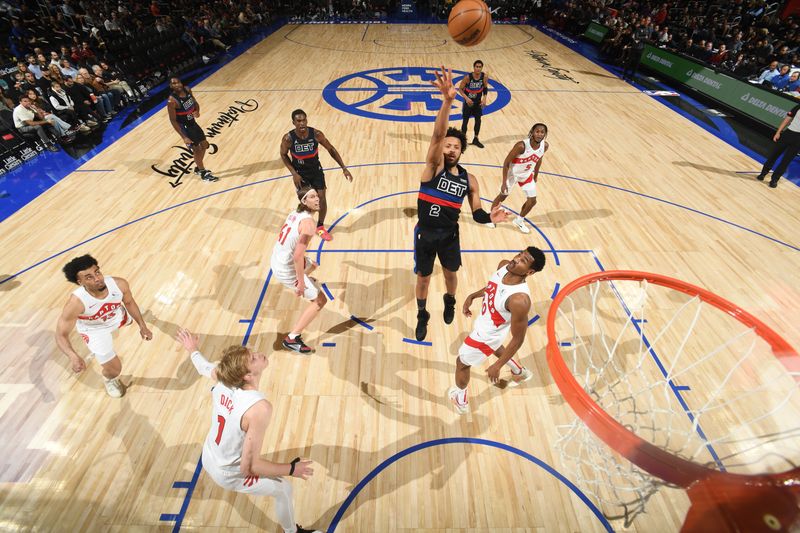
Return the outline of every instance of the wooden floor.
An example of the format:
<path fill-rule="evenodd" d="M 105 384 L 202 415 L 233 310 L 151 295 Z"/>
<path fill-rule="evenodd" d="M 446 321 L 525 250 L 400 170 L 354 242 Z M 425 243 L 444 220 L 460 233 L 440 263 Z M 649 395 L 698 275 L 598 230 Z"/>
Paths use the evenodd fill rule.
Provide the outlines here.
<path fill-rule="evenodd" d="M 471 146 L 461 160 L 478 178 L 484 199 L 496 194 L 505 153 L 538 121 L 548 124 L 550 149 L 543 163 L 538 204 L 529 217 L 538 230 L 526 237 L 508 224 L 493 230 L 477 225 L 466 212 L 460 219 L 464 266 L 459 275 L 458 300 L 481 286 L 501 259 L 532 243 L 548 251 L 548 267 L 530 280 L 535 314 L 545 318 L 555 287 L 599 268 L 652 270 L 703 286 L 751 310 L 795 346 L 800 346 L 800 189 L 783 180 L 775 191 L 741 172 L 758 170 L 757 163 L 658 102 L 530 27 L 496 26 L 484 44 L 468 50 L 450 43 L 444 26 L 288 26 L 278 31 L 193 88 L 204 111 L 199 121 L 205 128 L 237 102 L 258 101 L 258 108 L 242 114 L 212 139 L 219 149 L 205 161 L 223 179 L 211 184 L 187 177 L 177 188 L 150 166 L 165 170 L 180 154 L 164 108 L 86 164 L 82 170 L 67 177 L 1 224 L 0 279 L 23 272 L 0 286 L 0 531 L 143 531 L 181 529 L 210 531 L 256 529 L 278 531 L 271 500 L 225 493 L 201 472 L 190 498 L 181 482 L 192 481 L 208 427 L 209 389 L 172 338 L 178 324 L 201 333 L 204 351 L 213 359 L 222 347 L 244 341 L 273 355 L 261 387 L 276 407 L 262 453 L 279 461 L 302 455 L 319 463 L 313 480 L 293 481 L 298 523 L 326 529 L 357 484 L 380 463 L 415 445 L 459 436 L 486 440 L 471 444 L 443 441 L 397 459 L 366 484 L 340 520 L 337 531 L 519 532 L 526 531 L 604 531 L 606 526 L 579 495 L 584 492 L 555 448 L 560 426 L 576 419 L 547 371 L 543 318 L 531 325 L 520 356 L 536 377 L 516 390 L 492 388 L 480 368 L 473 371 L 471 414 L 460 418 L 443 395 L 453 381 L 454 357 L 472 322 L 461 315 L 447 328 L 441 320 L 443 279 L 437 266 L 430 288 L 431 346 L 411 345 L 415 313 L 410 235 L 415 222 L 415 195 L 432 123 L 367 119 L 332 108 L 321 95 L 332 80 L 361 71 L 401 66 L 470 68 L 475 59 L 484 60 L 486 72 L 512 92 L 509 105 L 483 117 L 483 151 Z M 304 337 L 319 350 L 309 358 L 277 349 L 300 309 L 299 301 L 277 284 L 267 283 L 270 255 L 280 223 L 296 202 L 278 151 L 281 135 L 291 129 L 290 112 L 300 106 L 337 147 L 356 179 L 347 184 L 338 168 L 328 170 L 329 224 L 342 217 L 320 255 L 319 277 L 335 297 Z M 77 379 L 52 339 L 57 317 L 71 288 L 59 270 L 68 259 L 91 252 L 107 274 L 127 278 L 155 336 L 146 344 L 130 329 L 115 339 L 129 393 L 119 401 L 105 396 L 96 362 Z M 683 491 L 662 488 L 630 528 L 637 531 L 677 531 L 689 505 Z M 567 70 L 578 84 L 544 72 L 528 51 L 544 53 L 552 66 Z M 725 374 L 694 375 L 696 389 Z M 518 210 L 524 197 L 515 189 L 506 205 Z M 367 105 L 373 112 L 396 113 L 376 103 Z M 348 87 L 368 87 L 363 77 Z M 323 150 L 323 165 L 336 167 Z"/>

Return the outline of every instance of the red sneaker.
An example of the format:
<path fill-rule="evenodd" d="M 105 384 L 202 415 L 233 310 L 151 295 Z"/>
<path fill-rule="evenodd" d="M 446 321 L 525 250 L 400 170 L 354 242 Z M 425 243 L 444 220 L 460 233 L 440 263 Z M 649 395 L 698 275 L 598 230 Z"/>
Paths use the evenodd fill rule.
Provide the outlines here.
<path fill-rule="evenodd" d="M 332 235 L 326 231 L 324 227 L 323 226 L 319 226 L 318 228 L 317 226 L 317 233 L 320 238 L 325 241 L 332 241 L 333 239 Z"/>

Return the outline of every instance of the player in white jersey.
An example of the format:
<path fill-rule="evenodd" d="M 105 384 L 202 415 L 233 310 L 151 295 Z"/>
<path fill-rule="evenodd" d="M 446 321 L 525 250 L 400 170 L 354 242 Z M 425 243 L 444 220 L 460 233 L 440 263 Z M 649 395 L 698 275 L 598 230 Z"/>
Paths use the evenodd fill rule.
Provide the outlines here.
<path fill-rule="evenodd" d="M 309 186 L 305 186 L 296 191 L 300 202 L 296 210 L 289 214 L 279 233 L 271 258 L 271 268 L 275 279 L 291 290 L 299 297 L 303 297 L 310 302 L 282 343 L 284 347 L 302 354 L 311 354 L 315 350 L 306 345 L 300 337 L 301 333 L 318 314 L 327 302 L 327 298 L 320 288 L 316 279 L 308 276 L 318 265 L 304 256 L 305 252 L 315 232 L 315 225 L 312 214 L 320 210 L 320 199 L 316 190 Z"/>
<path fill-rule="evenodd" d="M 517 217 L 512 221 L 523 233 L 528 234 L 530 230 L 525 221 L 525 217 L 536 204 L 538 175 L 543 158 L 550 145 L 544 140 L 548 132 L 546 124 L 538 123 L 533 126 L 524 140 L 517 142 L 508 154 L 504 161 L 502 182 L 500 192 L 491 205 L 493 209 L 500 205 L 508 196 L 514 184 L 518 184 L 527 197 Z"/>
<path fill-rule="evenodd" d="M 528 315 L 531 305 L 530 293 L 527 283 L 528 276 L 542 270 L 545 265 L 545 254 L 538 248 L 531 246 L 520 252 L 511 260 L 501 261 L 496 272 L 492 276 L 486 286 L 468 296 L 463 305 L 463 313 L 471 317 L 470 304 L 476 297 L 484 296 L 480 315 L 475 319 L 473 329 L 460 348 L 456 362 L 455 385 L 448 390 L 448 395 L 459 414 L 468 412 L 467 386 L 470 380 L 470 370 L 472 366 L 482 364 L 491 354 L 499 358 L 486 370 L 491 383 L 497 383 L 502 365 L 508 365 L 513 375 L 507 385 L 512 387 L 532 378 L 532 373 L 513 359 L 524 340 L 528 325 Z M 510 329 L 512 337 L 507 346 L 501 346 Z"/>
<path fill-rule="evenodd" d="M 55 339 L 59 349 L 69 357 L 74 372 L 81 373 L 86 367 L 85 362 L 72 347 L 68 337 L 74 326 L 93 355 L 101 366 L 107 392 L 111 397 L 121 397 L 124 393 L 124 387 L 118 378 L 121 372 L 121 362 L 114 349 L 112 335 L 117 329 L 134 321 L 139 325 L 141 337 L 145 340 L 152 340 L 152 334 L 146 325 L 126 279 L 103 276 L 96 260 L 88 254 L 75 258 L 64 266 L 63 271 L 68 281 L 80 285 L 70 296 L 57 323 Z"/>
<path fill-rule="evenodd" d="M 259 457 L 264 437 L 272 412 L 272 405 L 258 389 L 262 373 L 269 366 L 266 354 L 252 351 L 242 345 L 234 345 L 225 349 L 218 364 L 210 363 L 200 352 L 197 336 L 182 328 L 178 328 L 176 338 L 190 354 L 191 361 L 201 375 L 211 378 L 215 383 L 211 390 L 212 398 L 211 427 L 203 445 L 202 460 L 203 468 L 216 483 L 225 489 L 243 493 L 274 497 L 277 519 L 285 533 L 313 533 L 295 523 L 291 484 L 282 478 L 286 476 L 307 479 L 313 475 L 311 461 L 295 459 L 289 463 L 275 463 Z"/>

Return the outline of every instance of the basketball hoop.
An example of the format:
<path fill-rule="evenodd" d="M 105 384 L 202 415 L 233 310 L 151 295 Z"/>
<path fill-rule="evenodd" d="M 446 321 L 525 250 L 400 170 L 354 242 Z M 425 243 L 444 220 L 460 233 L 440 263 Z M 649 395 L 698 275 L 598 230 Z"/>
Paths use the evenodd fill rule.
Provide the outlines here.
<path fill-rule="evenodd" d="M 648 499 L 664 485 L 685 488 L 692 504 L 681 531 L 791 531 L 800 524 L 800 402 L 800 360 L 796 351 L 768 326 L 734 304 L 706 290 L 666 276 L 636 271 L 606 271 L 583 276 L 565 286 L 553 300 L 547 319 L 547 360 L 553 379 L 580 420 L 562 429 L 558 445 L 562 458 L 575 472 L 577 483 L 594 495 L 609 518 L 624 518 L 627 527 L 644 508 Z"/>

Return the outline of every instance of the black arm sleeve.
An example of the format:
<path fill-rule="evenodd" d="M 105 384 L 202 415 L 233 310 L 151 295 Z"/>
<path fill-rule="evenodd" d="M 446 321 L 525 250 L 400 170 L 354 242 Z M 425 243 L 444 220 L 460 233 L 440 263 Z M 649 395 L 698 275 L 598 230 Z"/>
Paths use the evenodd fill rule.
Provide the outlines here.
<path fill-rule="evenodd" d="M 490 223 L 491 221 L 490 215 L 486 211 L 481 208 L 472 212 L 473 220 L 481 224 Z"/>

